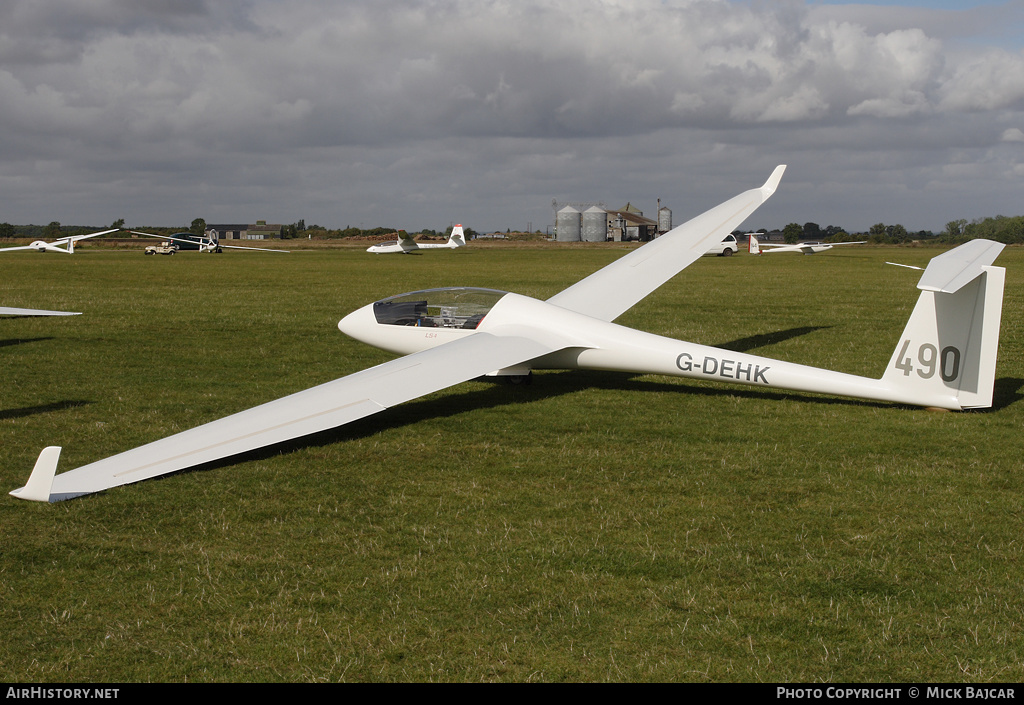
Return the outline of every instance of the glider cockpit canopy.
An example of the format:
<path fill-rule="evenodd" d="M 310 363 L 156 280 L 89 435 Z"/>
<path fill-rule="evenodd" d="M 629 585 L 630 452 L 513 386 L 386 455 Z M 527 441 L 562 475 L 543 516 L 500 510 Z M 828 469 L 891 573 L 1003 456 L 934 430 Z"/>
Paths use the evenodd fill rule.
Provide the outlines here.
<path fill-rule="evenodd" d="M 389 325 L 448 328 L 475 329 L 491 309 L 507 292 L 493 289 L 466 287 L 453 287 L 417 291 L 397 295 L 373 303 L 373 312 L 377 323 Z"/>

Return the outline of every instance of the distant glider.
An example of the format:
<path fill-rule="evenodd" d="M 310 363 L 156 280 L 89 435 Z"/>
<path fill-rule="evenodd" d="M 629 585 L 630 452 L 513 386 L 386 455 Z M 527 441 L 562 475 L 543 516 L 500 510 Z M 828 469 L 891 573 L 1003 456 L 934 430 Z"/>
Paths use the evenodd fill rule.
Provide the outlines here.
<path fill-rule="evenodd" d="M 455 225 L 446 243 L 418 243 L 408 233 L 401 231 L 399 240 L 380 243 L 367 248 L 366 252 L 377 253 L 410 253 L 426 249 L 454 249 L 466 246 L 464 231 L 462 225 Z"/>
<path fill-rule="evenodd" d="M 78 241 L 107 234 L 119 230 L 116 228 L 100 232 L 83 235 L 65 237 L 50 242 L 39 240 L 35 241 L 28 245 L 22 246 L 4 248 L 0 248 L 0 252 L 7 252 L 21 250 L 35 250 L 41 252 L 58 252 L 68 254 L 74 254 L 74 245 Z"/>
<path fill-rule="evenodd" d="M 167 236 L 137 231 L 128 231 L 134 234 L 166 240 L 198 247 L 199 252 L 214 252 L 219 253 L 225 248 L 232 249 L 287 253 L 290 251 L 268 248 L 261 248 L 244 246 L 222 245 L 217 237 L 201 236 L 194 236 L 194 239 L 176 238 L 172 236 Z"/>
<path fill-rule="evenodd" d="M 806 242 L 794 244 L 760 244 L 752 233 L 749 238 L 749 242 L 748 251 L 752 254 L 762 254 L 788 252 L 799 252 L 803 254 L 814 254 L 826 251 L 836 246 L 842 245 L 863 244 L 865 241 L 834 243 L 816 242 Z"/>
<path fill-rule="evenodd" d="M 778 388 L 956 410 L 991 406 L 1005 274 L 1004 268 L 990 266 L 1004 245 L 978 239 L 932 259 L 918 285 L 922 292 L 881 379 L 856 376 L 672 339 L 624 327 L 611 322 L 701 256 L 735 229 L 775 192 L 786 167 L 779 166 L 761 188 L 746 191 L 635 250 L 545 301 L 503 291 L 475 288 L 448 288 L 419 291 L 386 298 L 358 309 L 339 321 L 338 328 L 355 339 L 405 356 L 55 476 L 60 446 L 44 448 L 25 486 L 10 493 L 22 499 L 54 502 L 164 475 L 347 424 L 393 406 L 484 375 L 524 378 L 534 369 L 586 369 L 664 375 L 742 384 L 762 389 Z"/>

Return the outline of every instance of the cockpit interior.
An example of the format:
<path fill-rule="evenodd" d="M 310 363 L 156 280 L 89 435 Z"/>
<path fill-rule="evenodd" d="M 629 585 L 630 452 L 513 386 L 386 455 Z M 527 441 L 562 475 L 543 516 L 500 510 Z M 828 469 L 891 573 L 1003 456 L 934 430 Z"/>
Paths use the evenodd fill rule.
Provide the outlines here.
<path fill-rule="evenodd" d="M 373 304 L 373 313 L 378 323 L 389 325 L 444 328 L 475 329 L 491 309 L 508 292 L 482 288 L 455 287 L 424 290 L 401 294 L 378 301 Z"/>

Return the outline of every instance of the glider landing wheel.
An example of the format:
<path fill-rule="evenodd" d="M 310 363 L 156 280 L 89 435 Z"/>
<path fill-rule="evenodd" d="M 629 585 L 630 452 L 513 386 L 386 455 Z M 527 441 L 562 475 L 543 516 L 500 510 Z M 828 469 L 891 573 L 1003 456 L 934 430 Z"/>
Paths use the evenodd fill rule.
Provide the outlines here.
<path fill-rule="evenodd" d="M 532 371 L 524 375 L 509 375 L 503 378 L 510 384 L 515 386 L 526 385 L 530 385 L 532 382 Z"/>

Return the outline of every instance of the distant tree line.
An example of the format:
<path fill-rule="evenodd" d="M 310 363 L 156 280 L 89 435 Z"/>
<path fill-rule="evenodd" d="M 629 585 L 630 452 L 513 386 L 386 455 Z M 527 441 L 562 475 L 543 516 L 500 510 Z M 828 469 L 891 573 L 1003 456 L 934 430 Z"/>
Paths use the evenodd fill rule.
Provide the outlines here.
<path fill-rule="evenodd" d="M 881 223 L 874 225 L 866 232 L 851 232 L 839 226 L 829 225 L 824 227 L 812 222 L 803 224 L 791 223 L 780 231 L 759 230 L 754 232 L 771 233 L 781 233 L 783 240 L 790 245 L 800 242 L 832 242 L 865 241 L 875 244 L 901 244 L 914 241 L 933 240 L 937 238 L 936 234 L 930 231 L 909 232 L 902 224 L 888 225 Z"/>
<path fill-rule="evenodd" d="M 942 236 L 943 241 L 958 242 L 981 238 L 992 240 L 1006 244 L 1013 244 L 1024 243 L 1024 216 L 1007 217 L 1002 215 L 972 221 L 960 220 L 949 222 Z"/>
<path fill-rule="evenodd" d="M 780 231 L 786 243 L 806 241 L 837 242 L 862 239 L 874 244 L 898 244 L 926 240 L 944 243 L 956 243 L 979 238 L 989 239 L 1007 244 L 1024 244 L 1024 216 L 1009 217 L 1000 215 L 971 221 L 963 219 L 948 222 L 943 232 L 920 231 L 910 232 L 902 224 L 888 225 L 879 222 L 863 233 L 852 233 L 838 226 L 830 225 L 823 227 L 813 222 L 788 224 Z M 394 228 L 380 227 L 365 229 L 349 226 L 339 229 L 330 229 L 316 224 L 307 226 L 304 219 L 281 227 L 280 234 L 281 239 L 311 238 L 315 239 L 378 238 L 398 232 Z M 90 226 L 62 226 L 60 222 L 54 221 L 46 225 L 15 225 L 0 222 L 0 238 L 51 239 L 94 232 L 105 228 Z M 185 230 L 201 235 L 206 229 L 206 220 L 197 217 L 187 228 L 152 227 L 143 229 L 159 234 L 163 234 Z M 411 234 L 415 236 L 443 239 L 450 235 L 452 227 L 442 231 L 425 229 Z M 126 220 L 118 218 L 109 228 L 123 228 Z M 465 234 L 470 240 L 479 234 L 471 228 L 465 228 Z M 762 229 L 753 232 L 772 232 Z"/>
<path fill-rule="evenodd" d="M 280 235 L 282 239 L 310 238 L 317 239 L 333 239 L 356 238 L 371 239 L 394 234 L 399 231 L 395 228 L 379 227 L 365 229 L 349 226 L 339 229 L 330 229 L 316 224 L 307 226 L 303 219 L 289 225 L 282 226 Z M 425 229 L 412 233 L 413 236 L 419 236 L 442 239 L 446 239 L 453 229 L 450 227 L 443 231 Z M 467 238 L 471 239 L 478 233 L 470 228 L 463 228 Z"/>
<path fill-rule="evenodd" d="M 13 225 L 9 223 L 0 223 L 0 238 L 20 238 L 49 240 L 69 236 L 92 233 L 109 228 L 90 226 L 62 226 L 60 222 L 54 221 L 46 225 Z M 113 223 L 110 228 L 118 228 L 123 227 L 125 220 L 121 219 Z"/>

